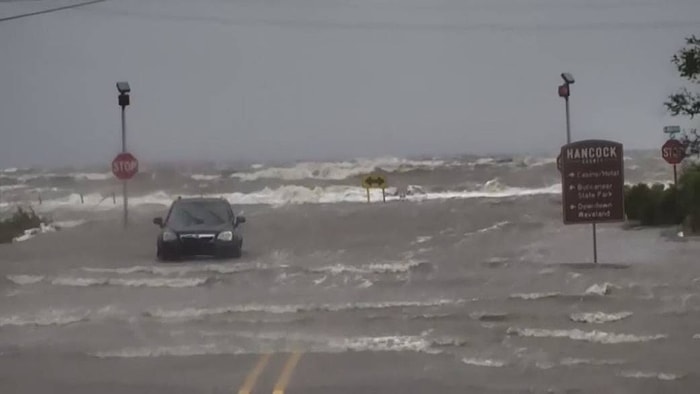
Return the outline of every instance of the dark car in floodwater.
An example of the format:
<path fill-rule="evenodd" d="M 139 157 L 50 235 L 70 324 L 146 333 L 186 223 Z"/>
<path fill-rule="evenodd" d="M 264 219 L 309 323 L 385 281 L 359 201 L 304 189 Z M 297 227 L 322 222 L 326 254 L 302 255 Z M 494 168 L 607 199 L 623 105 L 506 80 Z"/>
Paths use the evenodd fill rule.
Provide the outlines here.
<path fill-rule="evenodd" d="M 158 217 L 153 219 L 154 224 L 158 225 L 161 229 L 157 239 L 157 258 L 162 261 L 175 260 L 185 257 L 204 256 L 227 257 L 237 258 L 241 256 L 243 239 L 239 228 L 240 224 L 245 223 L 245 217 L 236 215 L 228 201 L 220 198 L 178 198 L 171 205 L 165 219 Z"/>

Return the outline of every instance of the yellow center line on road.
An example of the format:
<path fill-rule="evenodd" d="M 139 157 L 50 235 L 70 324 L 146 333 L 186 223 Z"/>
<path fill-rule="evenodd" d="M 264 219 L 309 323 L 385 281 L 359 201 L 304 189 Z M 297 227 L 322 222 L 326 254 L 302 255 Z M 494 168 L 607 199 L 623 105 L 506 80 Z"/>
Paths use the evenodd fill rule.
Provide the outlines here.
<path fill-rule="evenodd" d="M 237 394 L 250 394 L 256 383 L 260 375 L 263 371 L 270 359 L 271 355 L 272 354 L 268 353 L 262 355 L 253 369 L 247 376 L 243 384 L 239 390 Z"/>
<path fill-rule="evenodd" d="M 293 352 L 290 356 L 286 362 L 281 373 L 277 382 L 274 388 L 273 394 L 283 394 L 291 378 L 293 372 L 302 355 L 302 352 Z"/>

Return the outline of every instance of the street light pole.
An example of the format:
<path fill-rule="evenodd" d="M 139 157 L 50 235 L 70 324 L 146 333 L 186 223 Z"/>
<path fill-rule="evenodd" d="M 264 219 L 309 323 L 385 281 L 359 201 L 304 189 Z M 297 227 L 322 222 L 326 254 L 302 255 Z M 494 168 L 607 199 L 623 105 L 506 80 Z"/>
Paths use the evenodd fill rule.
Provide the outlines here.
<path fill-rule="evenodd" d="M 571 143 L 570 119 L 570 117 L 569 96 L 567 95 L 565 98 L 566 123 L 567 143 L 567 144 Z M 569 88 L 567 83 L 567 85 L 567 92 Z"/>
<path fill-rule="evenodd" d="M 117 82 L 117 88 L 120 94 L 118 102 L 121 109 L 122 153 L 126 153 L 126 124 L 125 109 L 130 103 L 130 87 L 128 82 Z M 127 180 L 122 180 L 123 198 L 123 225 L 125 229 L 128 224 L 128 207 Z"/>
<path fill-rule="evenodd" d="M 566 134 L 567 144 L 571 143 L 570 115 L 569 96 L 570 98 L 570 85 L 574 83 L 575 81 L 571 73 L 562 73 L 561 76 L 565 83 L 559 86 L 559 96 L 565 98 L 566 124 Z M 597 240 L 596 225 L 595 221 L 592 225 L 592 235 L 593 241 L 594 259 L 594 263 L 598 263 L 597 252 Z"/>
<path fill-rule="evenodd" d="M 122 180 L 123 204 L 123 224 L 126 229 L 128 222 L 128 201 L 127 180 Z M 126 127 L 125 110 L 126 106 L 121 106 L 121 113 L 122 135 L 122 153 L 126 153 Z"/>

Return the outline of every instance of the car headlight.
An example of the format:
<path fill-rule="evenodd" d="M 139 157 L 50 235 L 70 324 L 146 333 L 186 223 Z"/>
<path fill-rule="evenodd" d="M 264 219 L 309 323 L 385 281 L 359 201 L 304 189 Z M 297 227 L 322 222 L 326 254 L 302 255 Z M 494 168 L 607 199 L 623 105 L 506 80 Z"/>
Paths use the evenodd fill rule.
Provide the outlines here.
<path fill-rule="evenodd" d="M 217 238 L 221 241 L 232 241 L 233 237 L 233 232 L 231 231 L 224 231 L 220 233 Z"/>
<path fill-rule="evenodd" d="M 169 242 L 177 240 L 177 235 L 173 232 L 169 231 L 165 231 L 162 236 L 163 241 L 165 242 Z"/>

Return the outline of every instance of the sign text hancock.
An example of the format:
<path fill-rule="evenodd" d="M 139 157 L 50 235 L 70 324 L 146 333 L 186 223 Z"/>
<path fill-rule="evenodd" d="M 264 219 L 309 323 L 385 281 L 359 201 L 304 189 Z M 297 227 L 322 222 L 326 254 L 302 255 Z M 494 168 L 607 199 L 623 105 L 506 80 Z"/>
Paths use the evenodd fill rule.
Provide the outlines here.
<path fill-rule="evenodd" d="M 564 224 L 594 223 L 624 221 L 624 167 L 623 148 L 622 144 L 612 141 L 600 140 L 584 140 L 565 145 L 561 148 L 561 166 Z"/>

